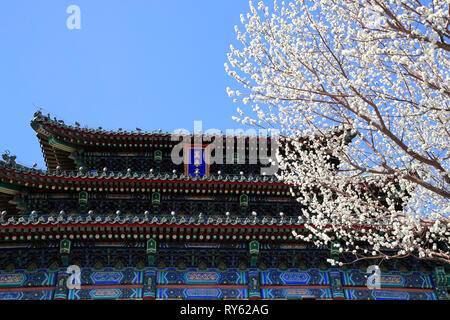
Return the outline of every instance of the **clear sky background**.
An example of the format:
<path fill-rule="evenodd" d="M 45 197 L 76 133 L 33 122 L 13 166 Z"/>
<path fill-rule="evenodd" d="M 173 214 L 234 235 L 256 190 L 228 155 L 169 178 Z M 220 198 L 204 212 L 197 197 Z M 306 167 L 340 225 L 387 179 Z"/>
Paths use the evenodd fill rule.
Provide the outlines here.
<path fill-rule="evenodd" d="M 68 124 L 78 123 L 94 128 L 133 130 L 137 127 L 150 131 L 160 128 L 170 132 L 178 128 L 184 128 L 192 132 L 194 120 L 203 120 L 203 130 L 214 128 L 223 130 L 242 126 L 231 119 L 237 107 L 226 94 L 226 86 L 237 87 L 235 81 L 224 72 L 224 65 L 230 43 L 237 43 L 233 25 L 240 25 L 239 14 L 249 12 L 247 0 L 72 0 L 1 0 L 0 8 L 0 153 L 7 149 L 17 156 L 17 162 L 31 166 L 35 161 L 41 169 L 45 167 L 38 140 L 29 124 L 34 112 L 40 108 Z M 66 27 L 67 7 L 73 4 L 81 8 L 81 30 L 70 30 Z"/>

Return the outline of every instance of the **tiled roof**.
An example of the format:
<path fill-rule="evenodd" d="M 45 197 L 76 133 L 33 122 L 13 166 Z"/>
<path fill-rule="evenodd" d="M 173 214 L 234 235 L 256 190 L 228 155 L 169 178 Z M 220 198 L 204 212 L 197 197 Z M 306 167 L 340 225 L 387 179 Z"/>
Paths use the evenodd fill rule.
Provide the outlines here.
<path fill-rule="evenodd" d="M 151 181 L 165 181 L 169 182 L 174 181 L 213 182 L 225 182 L 248 183 L 265 183 L 283 185 L 274 175 L 225 175 L 195 176 L 186 176 L 182 173 L 163 174 L 150 172 L 146 173 L 141 173 L 129 171 L 123 172 L 86 171 L 86 170 L 73 171 L 51 170 L 47 171 L 43 170 L 39 170 L 17 164 L 10 164 L 0 160 L 0 170 L 6 169 L 9 174 L 19 173 L 30 174 L 35 177 L 43 179 L 48 178 L 53 178 L 58 180 L 65 179 L 69 180 L 73 178 L 80 179 L 91 179 L 100 180 L 104 179 L 113 180 L 141 180 L 142 182 Z"/>
<path fill-rule="evenodd" d="M 79 125 L 67 125 L 61 120 L 55 118 L 51 119 L 50 115 L 45 116 L 39 111 L 35 112 L 33 120 L 31 120 L 31 125 L 36 131 L 39 127 L 39 125 L 45 125 L 45 128 L 65 130 L 75 135 L 79 134 L 84 135 L 115 136 L 132 138 L 155 137 L 167 139 L 170 139 L 174 132 L 162 131 L 161 129 L 149 131 L 138 130 L 134 131 L 120 130 L 106 130 L 100 127 L 96 129 L 86 127 L 82 127 Z M 242 136 L 247 138 L 258 137 L 256 133 L 252 135 L 243 134 Z M 206 138 L 212 136 L 206 133 L 201 134 Z"/>
<path fill-rule="evenodd" d="M 269 219 L 264 217 L 225 217 L 221 218 L 204 216 L 200 217 L 187 217 L 149 216 L 144 215 L 136 216 L 124 216 L 92 215 L 61 215 L 57 216 L 44 215 L 40 216 L 27 216 L 4 218 L 0 221 L 0 226 L 28 226 L 47 225 L 48 227 L 65 225 L 84 224 L 95 224 L 100 225 L 110 224 L 123 225 L 125 226 L 135 224 L 144 226 L 149 225 L 197 226 L 204 226 L 208 227 L 219 226 L 271 226 L 281 228 L 284 226 L 302 226 L 304 221 L 299 218 L 289 217 L 274 217 Z"/>
<path fill-rule="evenodd" d="M 96 129 L 78 126 L 68 125 L 65 124 L 64 121 L 56 119 L 57 118 L 51 119 L 50 115 L 45 116 L 40 111 L 36 111 L 34 115 L 34 119 L 30 121 L 33 128 L 37 128 L 39 124 L 46 124 L 56 128 L 65 129 L 81 133 L 107 135 L 137 136 L 153 136 L 170 137 L 171 133 L 167 132 L 163 132 L 160 130 L 153 130 L 152 132 L 142 131 L 130 131 L 115 130 L 105 130 L 101 128 Z"/>

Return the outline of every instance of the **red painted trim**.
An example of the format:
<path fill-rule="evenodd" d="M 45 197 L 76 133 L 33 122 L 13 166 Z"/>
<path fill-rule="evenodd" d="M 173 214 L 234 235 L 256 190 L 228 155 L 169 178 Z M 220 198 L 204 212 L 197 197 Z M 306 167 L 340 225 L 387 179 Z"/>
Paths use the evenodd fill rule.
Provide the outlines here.
<path fill-rule="evenodd" d="M 381 289 L 375 289 L 378 290 L 392 291 L 415 292 L 434 292 L 434 290 L 432 289 L 426 288 L 413 288 L 393 287 L 381 287 Z M 356 286 L 343 286 L 343 289 L 358 290 L 371 290 L 364 286 L 360 287 Z"/>
<path fill-rule="evenodd" d="M 177 284 L 158 284 L 157 283 L 156 288 L 207 288 L 228 289 L 247 289 L 249 285 L 228 285 L 208 284 L 181 284 L 183 285 Z"/>
<path fill-rule="evenodd" d="M 263 289 L 325 289 L 330 288 L 330 286 L 324 285 L 309 286 L 307 285 L 261 285 L 260 288 Z M 393 291 L 412 292 L 434 292 L 434 289 L 409 288 L 387 287 L 383 287 L 379 290 Z M 358 290 L 370 290 L 366 287 L 348 286 L 344 286 L 343 289 Z"/>
<path fill-rule="evenodd" d="M 125 179 L 115 178 L 109 179 L 87 178 L 75 178 L 59 177 L 44 175 L 39 175 L 31 173 L 27 173 L 19 171 L 5 169 L 1 169 L 0 172 L 8 173 L 17 174 L 24 176 L 36 177 L 40 177 L 57 181 L 59 180 L 68 181 L 95 182 L 123 182 L 146 183 L 155 183 L 178 184 L 221 184 L 228 185 L 226 184 L 245 185 L 259 185 L 282 186 L 294 186 L 286 184 L 277 182 L 269 183 L 271 182 L 252 182 L 244 181 L 246 182 L 234 181 L 205 181 L 199 180 L 195 181 L 191 180 L 164 180 L 134 179 Z M 45 184 L 49 183 L 47 181 L 43 182 L 33 181 L 32 184 L 38 184 L 40 183 Z M 9 177 L 12 179 L 15 177 Z M 136 189 L 140 187 L 134 187 Z M 110 188 L 109 186 L 106 187 Z"/>
<path fill-rule="evenodd" d="M 130 137 L 135 139 L 151 137 L 162 138 L 171 140 L 172 134 L 165 135 L 159 134 L 131 134 L 109 133 L 111 134 L 103 133 L 99 133 L 87 132 L 82 130 L 76 129 L 71 129 L 64 127 L 55 126 L 44 122 L 39 122 L 44 126 L 51 129 L 70 134 L 78 134 L 90 136 L 101 137 L 123 137 L 128 138 Z M 224 135 L 222 140 L 233 139 L 238 138 L 234 136 L 232 137 L 228 137 Z M 251 138 L 250 141 L 261 139 L 259 138 Z M 181 141 L 171 141 L 170 142 L 178 143 Z M 341 132 L 336 134 L 338 136 L 343 133 Z M 179 134 L 174 136 L 184 136 Z M 246 140 L 249 140 L 249 137 L 246 137 Z M 270 141 L 270 138 L 267 138 L 267 141 Z M 306 138 L 301 139 L 306 141 Z M 78 139 L 80 137 L 73 137 Z M 73 144 L 78 144 L 77 142 Z"/>
<path fill-rule="evenodd" d="M 55 290 L 55 286 L 48 286 L 46 287 L 16 287 L 0 288 L 0 292 L 8 292 L 25 291 L 46 291 Z"/>
<path fill-rule="evenodd" d="M 227 285 L 205 284 L 186 284 L 182 285 L 174 284 L 157 284 L 155 288 L 199 288 L 238 289 L 245 289 L 249 287 L 246 285 Z M 261 285 L 260 289 L 325 289 L 330 288 L 330 286 L 316 285 L 317 286 L 299 285 Z M 81 289 L 85 290 L 96 289 L 121 289 L 142 288 L 143 284 L 127 284 L 123 285 L 82 285 Z M 0 292 L 34 291 L 46 291 L 55 290 L 55 286 L 49 286 L 45 287 L 16 287 L 0 288 Z M 434 289 L 408 288 L 383 287 L 379 290 L 391 291 L 414 292 L 434 292 Z M 356 290 L 370 290 L 366 287 L 348 286 L 344 286 L 343 289 Z M 343 298 L 338 297 L 332 299 L 339 300 Z M 153 297 L 147 297 L 147 299 L 153 300 Z M 257 296 L 255 299 L 259 299 Z"/>
<path fill-rule="evenodd" d="M 223 229 L 238 228 L 263 229 L 265 228 L 270 229 L 304 229 L 304 225 L 295 226 L 295 225 L 250 225 L 239 225 L 241 224 L 233 225 L 208 225 L 204 224 L 198 225 L 188 225 L 166 224 L 120 224 L 118 223 L 114 224 L 109 224 L 95 223 L 83 224 L 80 223 L 76 224 L 60 224 L 52 225 L 54 224 L 18 225 L 13 225 L 1 226 L 2 229 L 26 229 L 47 228 L 51 228 L 55 229 L 58 228 L 77 227 L 81 228 L 94 227 L 100 227 L 104 228 L 108 227 L 117 228 L 129 228 L 136 227 L 149 228 L 156 227 L 163 228 L 186 229 L 200 228 L 203 229 L 215 229 L 219 228 Z"/>
<path fill-rule="evenodd" d="M 144 286 L 141 284 L 130 284 L 110 285 L 100 285 L 96 284 L 98 285 L 81 285 L 81 289 L 83 290 L 98 289 L 128 289 L 141 288 Z"/>
<path fill-rule="evenodd" d="M 59 127 L 45 123 L 41 122 L 42 125 L 48 128 L 59 131 L 60 132 L 64 132 L 70 134 L 79 134 L 88 136 L 101 137 L 123 137 L 127 138 L 129 137 L 133 138 L 146 137 L 150 137 L 165 138 L 170 139 L 171 135 L 165 136 L 167 135 L 147 134 L 149 135 L 141 134 L 136 135 L 130 134 L 120 134 L 116 133 L 114 134 L 98 133 L 88 132 L 81 130 L 65 128 Z M 80 138 L 78 137 L 73 137 L 78 139 Z"/>
<path fill-rule="evenodd" d="M 328 285 L 311 285 L 313 286 L 307 285 L 261 285 L 260 288 L 263 289 L 327 289 L 331 287 Z"/>
<path fill-rule="evenodd" d="M 75 227 L 80 228 L 94 227 L 111 228 L 131 228 L 133 227 L 150 228 L 156 227 L 161 228 L 184 229 L 191 229 L 195 228 L 204 229 L 231 229 L 235 228 L 262 229 L 305 229 L 304 225 L 277 225 L 279 224 L 271 225 L 245 225 L 241 224 L 231 225 L 209 225 L 205 224 L 195 225 L 188 225 L 166 224 L 121 224 L 117 223 L 113 224 L 91 223 L 85 224 L 80 223 L 76 224 L 47 224 L 25 225 L 11 225 L 1 226 L 2 229 L 25 229 L 48 228 L 56 229 L 61 228 Z M 351 229 L 373 229 L 373 227 L 367 227 L 355 226 Z M 324 226 L 328 228 L 332 226 Z"/>

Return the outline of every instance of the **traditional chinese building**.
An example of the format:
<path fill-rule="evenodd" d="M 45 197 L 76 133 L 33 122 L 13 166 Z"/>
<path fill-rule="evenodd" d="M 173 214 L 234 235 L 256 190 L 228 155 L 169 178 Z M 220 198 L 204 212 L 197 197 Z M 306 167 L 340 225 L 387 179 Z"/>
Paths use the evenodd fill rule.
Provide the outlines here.
<path fill-rule="evenodd" d="M 203 146 L 187 145 L 188 163 L 174 165 L 170 156 L 176 143 L 169 133 L 147 132 L 108 131 L 70 126 L 37 112 L 31 123 L 41 146 L 47 169 L 43 171 L 17 164 L 14 156 L 5 153 L 0 164 L 0 299 L 299 299 L 307 297 L 322 299 L 447 299 L 449 279 L 447 266 L 410 259 L 386 261 L 381 265 L 381 289 L 369 290 L 366 285 L 368 261 L 362 261 L 340 268 L 331 268 L 325 260 L 337 253 L 329 248 L 313 248 L 294 239 L 291 231 L 306 232 L 297 213 L 303 208 L 290 194 L 288 186 L 276 180 L 274 176 L 260 174 L 261 164 L 240 163 L 207 165 Z M 68 266 L 79 266 L 80 286 L 72 287 L 68 284 L 77 284 L 76 275 L 67 273 Z M 248 151 L 251 147 L 250 136 L 242 147 Z"/>

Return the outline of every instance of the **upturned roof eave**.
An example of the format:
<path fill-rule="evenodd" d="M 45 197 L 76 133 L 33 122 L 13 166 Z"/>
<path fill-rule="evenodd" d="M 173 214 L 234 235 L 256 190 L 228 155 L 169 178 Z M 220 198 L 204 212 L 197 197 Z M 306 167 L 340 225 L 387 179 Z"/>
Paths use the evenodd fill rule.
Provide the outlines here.
<path fill-rule="evenodd" d="M 23 184 L 18 182 L 19 179 L 32 184 L 45 184 L 51 186 L 56 186 L 72 182 L 79 182 L 85 185 L 86 183 L 107 184 L 112 182 L 123 183 L 137 183 L 142 184 L 167 183 L 176 185 L 183 184 L 195 184 L 202 185 L 206 184 L 233 185 L 269 186 L 282 187 L 289 187 L 289 185 L 277 181 L 275 177 L 271 176 L 227 176 L 215 175 L 200 177 L 187 177 L 182 174 L 165 174 L 165 175 L 149 173 L 132 173 L 115 172 L 103 173 L 81 172 L 79 171 L 75 172 L 53 171 L 47 172 L 22 166 L 16 168 L 12 168 L 0 160 L 0 177 L 3 175 L 6 182 L 14 185 L 23 186 Z"/>

